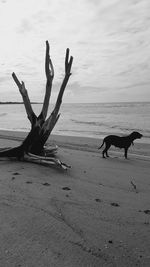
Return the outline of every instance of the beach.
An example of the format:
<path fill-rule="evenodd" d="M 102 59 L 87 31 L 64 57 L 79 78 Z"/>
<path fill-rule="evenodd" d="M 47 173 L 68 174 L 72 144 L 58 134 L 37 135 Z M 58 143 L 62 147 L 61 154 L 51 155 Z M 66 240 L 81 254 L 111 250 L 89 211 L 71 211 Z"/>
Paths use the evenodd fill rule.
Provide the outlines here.
<path fill-rule="evenodd" d="M 123 156 L 123 150 L 111 149 L 109 159 L 103 159 L 101 153 L 97 148 L 103 141 L 99 139 L 56 135 L 52 135 L 49 141 L 52 145 L 58 145 L 58 158 L 63 162 L 72 167 L 66 171 L 52 167 L 52 168 L 29 163 L 21 161 L 4 160 L 0 159 L 0 229 L 0 266 L 9 267 L 30 266 L 47 267 L 51 266 L 62 267 L 86 267 L 115 266 L 119 267 L 134 266 L 150 266 L 150 256 L 149 252 L 150 242 L 149 234 L 150 220 L 150 170 L 149 166 L 150 160 L 150 145 L 140 143 L 135 141 L 135 145 L 129 150 L 129 159 L 125 160 Z M 27 133 L 22 132 L 0 131 L 0 147 L 10 147 L 17 146 L 23 140 Z"/>
<path fill-rule="evenodd" d="M 0 218 L 0 267 L 150 267 L 150 114 L 150 62 L 149 57 L 150 39 L 150 1 L 146 0 L 119 1 L 115 0 L 109 1 L 68 1 L 0 0 L 0 30 L 1 34 L 0 51 L 1 76 L 0 81 Z"/>

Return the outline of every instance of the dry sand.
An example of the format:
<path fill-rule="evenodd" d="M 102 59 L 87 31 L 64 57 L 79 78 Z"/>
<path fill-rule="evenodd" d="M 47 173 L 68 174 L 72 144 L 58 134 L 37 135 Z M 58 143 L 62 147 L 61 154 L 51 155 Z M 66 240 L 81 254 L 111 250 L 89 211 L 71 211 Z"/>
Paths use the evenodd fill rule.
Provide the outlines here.
<path fill-rule="evenodd" d="M 60 267 L 73 267 L 115 266 L 119 267 L 126 266 L 150 266 L 150 146 L 134 142 L 135 145 L 129 153 L 129 160 L 123 159 L 123 152 L 111 152 L 111 158 L 105 160 L 97 150 L 100 140 L 83 138 L 52 136 L 51 142 L 59 144 L 58 156 L 62 161 L 72 166 L 67 172 L 53 168 L 50 168 L 29 163 L 12 161 L 0 161 L 0 267 Z M 8 132 L 0 131 L 0 147 L 16 146 L 25 135 L 24 133 Z"/>

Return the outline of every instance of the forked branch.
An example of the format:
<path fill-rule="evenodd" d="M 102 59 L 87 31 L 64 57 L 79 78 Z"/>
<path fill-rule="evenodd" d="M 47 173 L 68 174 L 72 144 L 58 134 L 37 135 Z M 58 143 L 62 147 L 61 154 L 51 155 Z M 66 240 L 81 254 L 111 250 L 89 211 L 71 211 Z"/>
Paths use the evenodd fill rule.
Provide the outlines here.
<path fill-rule="evenodd" d="M 47 120 L 49 125 L 51 124 L 50 129 L 51 127 L 51 132 L 56 123 L 60 115 L 58 114 L 59 112 L 62 101 L 62 98 L 67 84 L 70 76 L 71 76 L 71 69 L 73 61 L 73 57 L 71 56 L 69 60 L 69 48 L 66 49 L 65 66 L 65 76 L 64 78 L 61 86 L 60 89 L 55 106 L 53 110 L 53 111 L 50 116 Z"/>
<path fill-rule="evenodd" d="M 70 76 L 71 74 L 71 68 L 73 60 L 73 59 L 72 55 L 69 59 L 69 50 L 68 47 L 66 51 L 65 64 L 65 76 L 62 83 L 55 106 L 52 112 L 45 122 L 43 124 L 41 130 L 40 142 L 38 142 L 38 145 L 39 143 L 42 148 L 44 145 L 53 129 L 57 122 L 60 116 L 59 112 L 62 101 L 63 94 L 67 84 Z M 37 142 L 36 141 L 33 147 L 34 148 L 33 151 L 37 147 Z"/>

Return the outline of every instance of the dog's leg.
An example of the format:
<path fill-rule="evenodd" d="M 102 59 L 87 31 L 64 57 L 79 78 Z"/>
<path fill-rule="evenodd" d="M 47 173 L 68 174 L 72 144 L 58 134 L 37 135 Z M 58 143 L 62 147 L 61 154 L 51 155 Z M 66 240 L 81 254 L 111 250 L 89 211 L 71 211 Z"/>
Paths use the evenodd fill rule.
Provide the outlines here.
<path fill-rule="evenodd" d="M 105 158 L 104 154 L 106 154 L 107 157 L 109 157 L 108 154 L 108 152 L 107 152 L 111 145 L 106 143 L 106 146 L 102 153 L 103 154 L 103 158 Z"/>
<path fill-rule="evenodd" d="M 105 151 L 106 147 L 102 152 L 102 157 L 105 158 Z"/>
<path fill-rule="evenodd" d="M 109 157 L 107 150 L 106 152 L 106 157 Z"/>
<path fill-rule="evenodd" d="M 125 148 L 125 152 L 124 155 L 127 160 L 127 156 L 128 148 Z"/>
<path fill-rule="evenodd" d="M 105 158 L 104 151 L 103 149 L 102 153 L 102 157 Z"/>

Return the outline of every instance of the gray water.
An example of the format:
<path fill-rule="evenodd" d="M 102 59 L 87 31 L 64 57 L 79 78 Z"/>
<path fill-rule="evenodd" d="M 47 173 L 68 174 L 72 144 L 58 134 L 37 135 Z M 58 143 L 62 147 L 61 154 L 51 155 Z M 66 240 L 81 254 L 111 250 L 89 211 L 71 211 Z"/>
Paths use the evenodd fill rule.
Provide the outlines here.
<path fill-rule="evenodd" d="M 128 103 L 96 103 L 84 104 L 65 104 L 63 103 L 60 111 L 61 115 L 58 122 L 53 131 L 53 134 L 76 136 L 91 137 L 98 138 L 102 138 L 109 134 L 118 134 L 122 135 L 131 133 L 133 131 L 138 131 L 144 135 L 142 142 L 150 144 L 150 102 Z M 30 131 L 30 123 L 26 115 L 25 109 L 23 104 L 0 104 L 0 129 L 9 130 Z M 41 108 L 41 104 L 33 104 L 34 111 L 38 114 Z M 48 114 L 50 114 L 52 107 L 51 107 Z"/>

